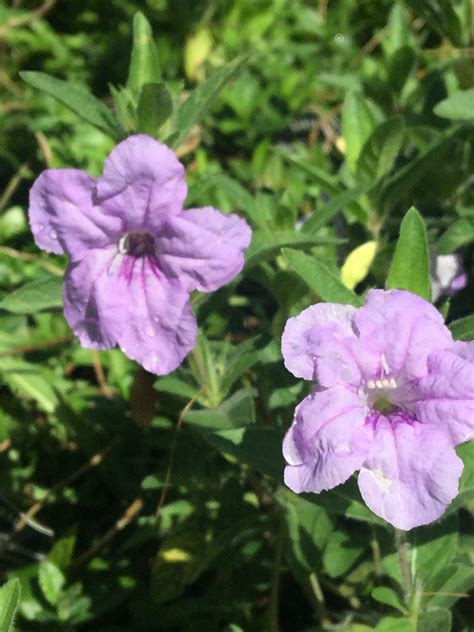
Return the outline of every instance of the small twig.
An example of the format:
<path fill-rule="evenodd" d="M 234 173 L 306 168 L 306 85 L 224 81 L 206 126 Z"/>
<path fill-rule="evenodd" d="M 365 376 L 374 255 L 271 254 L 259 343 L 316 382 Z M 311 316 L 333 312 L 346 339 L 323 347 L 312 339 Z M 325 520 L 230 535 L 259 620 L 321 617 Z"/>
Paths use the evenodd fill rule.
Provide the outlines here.
<path fill-rule="evenodd" d="M 22 345 L 17 346 L 5 351 L 0 352 L 0 357 L 8 357 L 12 355 L 21 355 L 37 351 L 48 349 L 51 347 L 61 345 L 69 342 L 74 339 L 74 335 L 67 335 L 52 339 L 42 342 L 32 344 Z"/>
<path fill-rule="evenodd" d="M 119 532 L 132 522 L 138 516 L 142 509 L 144 504 L 143 499 L 139 497 L 134 500 L 115 524 L 90 548 L 74 560 L 72 561 L 71 565 L 76 566 L 90 559 Z"/>
<path fill-rule="evenodd" d="M 24 15 L 11 18 L 5 22 L 4 26 L 0 28 L 0 37 L 3 37 L 9 30 L 23 26 L 24 26 L 37 19 L 41 18 L 55 6 L 57 0 L 45 0 L 45 2 L 38 8 Z"/>
<path fill-rule="evenodd" d="M 406 532 L 399 529 L 395 529 L 395 538 L 401 572 L 405 595 L 407 604 L 409 602 L 413 587 L 411 573 L 407 555 L 406 538 Z"/>
<path fill-rule="evenodd" d="M 170 450 L 170 455 L 162 491 L 160 497 L 155 513 L 155 517 L 158 521 L 162 509 L 165 503 L 170 482 L 172 469 L 173 467 L 177 443 L 178 434 L 184 422 L 184 418 L 191 409 L 204 389 L 204 385 L 189 401 L 182 410 L 178 419 L 175 429 Z"/>
<path fill-rule="evenodd" d="M 313 570 L 309 577 L 309 582 L 311 586 L 316 602 L 317 614 L 320 620 L 320 623 L 324 626 L 333 624 L 328 616 L 326 608 L 326 604 L 323 592 L 317 576 Z"/>
<path fill-rule="evenodd" d="M 375 529 L 372 524 L 372 537 L 370 545 L 371 545 L 373 559 L 374 561 L 374 568 L 376 577 L 381 577 L 383 572 L 382 567 L 382 559 L 380 545 L 377 539 Z"/>
<path fill-rule="evenodd" d="M 111 389 L 108 385 L 106 379 L 100 359 L 98 351 L 94 348 L 91 352 L 94 371 L 99 387 L 100 393 L 105 397 L 109 399 L 113 398 L 113 393 Z"/>
<path fill-rule="evenodd" d="M 42 154 L 44 158 L 46 164 L 48 168 L 52 168 L 53 164 L 53 154 L 49 144 L 45 136 L 42 132 L 38 131 L 39 132 L 35 132 L 35 137 L 37 141 Z"/>
<path fill-rule="evenodd" d="M 0 212 L 5 208 L 21 182 L 24 178 L 28 172 L 28 163 L 23 163 L 17 170 L 8 183 L 5 188 L 0 198 Z"/>
<path fill-rule="evenodd" d="M 63 276 L 65 271 L 55 265 L 43 260 L 40 256 L 29 253 L 25 253 L 6 246 L 0 246 L 0 253 L 13 258 L 26 261 L 31 261 L 36 263 L 40 266 L 52 273 L 58 276 Z"/>
<path fill-rule="evenodd" d="M 27 512 L 23 514 L 15 526 L 14 531 L 16 533 L 20 532 L 45 505 L 45 504 L 54 500 L 60 490 L 74 482 L 86 472 L 91 469 L 96 467 L 102 463 L 105 458 L 115 446 L 118 442 L 117 436 L 101 451 L 93 455 L 90 459 L 69 475 L 51 487 L 43 498 L 32 506 Z"/>

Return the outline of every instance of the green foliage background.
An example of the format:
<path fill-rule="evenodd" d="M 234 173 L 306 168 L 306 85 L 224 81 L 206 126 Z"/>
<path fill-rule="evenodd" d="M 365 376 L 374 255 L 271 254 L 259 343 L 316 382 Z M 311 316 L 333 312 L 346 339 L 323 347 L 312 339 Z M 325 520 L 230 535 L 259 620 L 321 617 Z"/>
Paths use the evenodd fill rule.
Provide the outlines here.
<path fill-rule="evenodd" d="M 474 510 L 473 443 L 458 448 L 466 464 L 460 494 L 439 523 L 410 532 L 407 545 L 414 585 L 409 595 L 403 585 L 392 531 L 364 507 L 353 480 L 331 492 L 297 497 L 282 486 L 281 440 L 297 404 L 310 387 L 284 371 L 278 343 L 286 319 L 317 300 L 359 304 L 369 287 L 402 287 L 430 298 L 430 259 L 455 252 L 461 254 L 470 281 L 461 293 L 436 301 L 457 338 L 474 339 L 473 249 L 474 233 L 473 127 L 474 109 L 473 7 L 469 0 L 360 0 L 161 0 L 1 1 L 0 8 L 0 552 L 3 580 L 16 577 L 0 590 L 0 630 L 10 630 L 17 605 L 16 630 L 123 632 L 133 630 L 313 632 L 334 629 L 352 632 L 465 631 L 474 629 L 474 611 L 466 595 L 474 584 L 472 517 Z M 105 157 L 118 139 L 140 130 L 172 145 L 187 167 L 188 205 L 213 205 L 226 212 L 239 212 L 252 224 L 254 235 L 243 274 L 215 294 L 192 297 L 201 332 L 196 348 L 174 374 L 158 379 L 141 371 L 118 350 L 96 353 L 80 348 L 62 317 L 61 281 L 66 259 L 38 253 L 25 220 L 29 186 L 43 168 L 78 167 L 98 176 Z M 376 242 L 375 258 L 367 263 L 358 255 L 343 266 L 350 252 L 366 242 Z M 354 283 L 343 284 L 349 266 Z"/>

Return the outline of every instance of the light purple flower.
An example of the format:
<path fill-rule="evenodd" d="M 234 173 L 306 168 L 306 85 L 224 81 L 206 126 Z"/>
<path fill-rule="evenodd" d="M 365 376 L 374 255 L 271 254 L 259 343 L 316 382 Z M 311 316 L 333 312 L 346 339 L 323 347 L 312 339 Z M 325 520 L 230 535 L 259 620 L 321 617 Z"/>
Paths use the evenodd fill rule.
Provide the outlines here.
<path fill-rule="evenodd" d="M 295 492 L 320 492 L 342 483 L 359 469 L 358 483 L 363 498 L 371 510 L 398 528 L 406 530 L 434 521 L 441 516 L 458 491 L 458 483 L 463 466 L 453 447 L 474 437 L 474 342 L 454 342 L 438 311 L 422 298 L 405 291 L 372 290 L 368 293 L 365 305 L 358 309 L 348 305 L 317 304 L 288 320 L 282 339 L 282 350 L 286 366 L 295 376 L 316 382 L 315 390 L 298 405 L 293 424 L 285 436 L 283 450 L 286 462 L 285 483 Z"/>
<path fill-rule="evenodd" d="M 65 318 L 84 347 L 106 349 L 119 345 L 123 352 L 153 373 L 161 375 L 173 371 L 195 344 L 197 325 L 189 300 L 191 290 L 213 291 L 230 281 L 241 271 L 244 262 L 243 253 L 252 238 L 249 226 L 236 215 L 225 215 L 210 207 L 182 211 L 187 191 L 183 166 L 168 147 L 145 135 L 134 135 L 117 145 L 106 160 L 103 175 L 96 181 L 78 169 L 53 169 L 44 171 L 35 182 L 30 193 L 29 219 L 36 244 L 48 252 L 67 254 L 70 260 L 63 288 Z"/>

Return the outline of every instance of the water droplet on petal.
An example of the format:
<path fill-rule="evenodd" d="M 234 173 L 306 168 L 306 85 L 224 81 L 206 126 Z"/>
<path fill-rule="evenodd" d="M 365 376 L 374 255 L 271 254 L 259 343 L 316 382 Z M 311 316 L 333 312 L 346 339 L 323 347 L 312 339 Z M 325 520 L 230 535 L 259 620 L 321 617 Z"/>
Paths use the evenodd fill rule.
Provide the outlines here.
<path fill-rule="evenodd" d="M 35 223 L 32 223 L 31 226 L 32 230 L 34 233 L 38 233 L 42 231 L 44 229 L 44 225 Z"/>
<path fill-rule="evenodd" d="M 49 233 L 49 237 L 52 239 L 58 239 L 58 235 L 57 235 L 56 231 L 52 230 Z"/>
<path fill-rule="evenodd" d="M 150 337 L 154 337 L 156 334 L 155 330 L 151 326 L 147 326 L 144 331 L 145 331 L 145 334 Z"/>

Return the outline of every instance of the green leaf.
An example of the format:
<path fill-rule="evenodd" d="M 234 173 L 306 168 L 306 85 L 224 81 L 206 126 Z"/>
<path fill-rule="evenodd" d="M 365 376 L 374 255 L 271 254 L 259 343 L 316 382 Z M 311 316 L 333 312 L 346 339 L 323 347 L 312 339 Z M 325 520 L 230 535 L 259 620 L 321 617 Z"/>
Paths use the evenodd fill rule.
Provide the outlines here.
<path fill-rule="evenodd" d="M 342 282 L 325 264 L 311 256 L 293 249 L 284 248 L 281 253 L 288 263 L 301 277 L 318 295 L 323 301 L 334 302 L 359 306 L 362 304 L 362 300 L 351 290 L 346 287 Z"/>
<path fill-rule="evenodd" d="M 416 628 L 416 632 L 451 632 L 452 626 L 452 614 L 448 609 L 440 608 L 431 610 L 421 615 L 417 622 Z"/>
<path fill-rule="evenodd" d="M 474 498 L 474 441 L 470 441 L 456 447 L 457 455 L 463 460 L 464 466 L 463 472 L 460 481 L 458 494 L 448 507 L 446 514 L 455 512 L 460 507 L 461 507 Z"/>
<path fill-rule="evenodd" d="M 448 566 L 452 561 L 456 553 L 458 538 L 458 524 L 456 516 L 451 516 L 428 526 L 420 527 L 410 532 L 408 537 L 409 543 L 408 553 L 410 566 L 415 582 L 425 585 L 442 569 Z M 382 563 L 384 572 L 401 585 L 402 579 L 398 555 L 393 549 L 392 540 L 382 546 L 387 547 L 389 552 L 383 558 Z"/>
<path fill-rule="evenodd" d="M 193 125 L 197 123 L 212 106 L 216 98 L 225 85 L 240 71 L 243 66 L 249 59 L 249 55 L 245 55 L 235 59 L 214 72 L 209 79 L 199 85 L 190 95 L 175 111 L 173 122 L 175 131 L 165 142 L 174 148 L 181 146 L 186 138 Z"/>
<path fill-rule="evenodd" d="M 387 289 L 399 289 L 406 290 L 419 295 L 429 301 L 431 296 L 431 285 L 429 252 L 425 225 L 423 219 L 413 206 L 406 214 L 401 224 L 400 234 L 392 261 L 386 284 Z"/>
<path fill-rule="evenodd" d="M 278 481 L 282 482 L 284 465 L 281 448 L 283 437 L 283 433 L 270 428 L 252 427 L 234 429 L 215 432 L 208 432 L 203 435 L 207 442 L 220 451 L 232 455 L 242 462 L 273 478 Z"/>
<path fill-rule="evenodd" d="M 406 618 L 398 618 L 389 616 L 384 618 L 383 620 L 378 623 L 373 632 L 413 632 L 413 625 L 411 620 Z"/>
<path fill-rule="evenodd" d="M 417 55 L 411 46 L 406 45 L 401 47 L 391 56 L 389 65 L 387 82 L 390 90 L 397 94 L 401 92 L 410 74 L 414 68 L 417 59 Z"/>
<path fill-rule="evenodd" d="M 474 118 L 474 88 L 471 89 L 459 91 L 440 102 L 434 107 L 434 113 L 441 117 L 453 120 L 469 120 Z"/>
<path fill-rule="evenodd" d="M 319 564 L 321 553 L 334 527 L 333 522 L 324 509 L 285 489 L 281 489 L 276 496 L 277 501 L 281 504 L 287 527 L 293 564 L 298 575 L 307 577 L 313 573 Z"/>
<path fill-rule="evenodd" d="M 0 588 L 0 632 L 12 632 L 13 628 L 15 615 L 20 601 L 20 581 L 16 578 L 11 579 Z"/>
<path fill-rule="evenodd" d="M 288 151 L 281 148 L 276 148 L 275 152 L 287 161 L 311 177 L 314 183 L 319 185 L 322 191 L 330 195 L 338 197 L 341 196 L 337 203 L 334 199 L 334 205 L 347 206 L 347 209 L 360 221 L 365 223 L 366 215 L 365 211 L 356 201 L 360 194 L 364 192 L 367 187 L 361 187 L 361 191 L 354 189 L 354 199 L 341 183 L 335 177 L 324 170 L 294 156 Z M 346 195 L 346 198 L 342 198 L 342 195 Z M 332 199 L 327 206 L 332 203 Z M 330 214 L 330 209 L 327 214 Z M 341 209 L 339 208 L 335 212 Z"/>
<path fill-rule="evenodd" d="M 403 143 L 405 127 L 402 116 L 394 116 L 394 117 L 378 125 L 367 140 L 362 149 L 357 161 L 356 168 L 356 178 L 358 182 L 365 182 L 373 184 L 379 180 L 388 173 L 391 169 Z"/>
<path fill-rule="evenodd" d="M 436 173 L 437 169 L 444 164 L 454 142 L 465 133 L 465 126 L 460 125 L 451 127 L 444 132 L 439 134 L 438 138 L 423 152 L 400 169 L 384 183 L 379 200 L 379 206 L 386 215 L 392 208 L 403 201 L 412 199 L 413 195 L 418 184 L 426 175 Z"/>
<path fill-rule="evenodd" d="M 255 410 L 252 389 L 245 388 L 240 390 L 235 393 L 218 407 L 214 409 L 196 410 L 192 410 L 184 417 L 187 424 L 210 430 L 224 430 L 248 425 L 255 422 Z"/>
<path fill-rule="evenodd" d="M 472 565 L 456 564 L 450 564 L 443 567 L 425 586 L 425 591 L 434 594 L 429 596 L 426 602 L 429 607 L 449 608 L 459 599 L 465 597 L 474 586 L 474 570 Z"/>
<path fill-rule="evenodd" d="M 474 316 L 469 316 L 462 319 L 457 320 L 449 324 L 449 328 L 453 336 L 457 340 L 474 340 Z"/>
<path fill-rule="evenodd" d="M 163 83 L 147 83 L 142 86 L 137 108 L 137 127 L 138 131 L 152 136 L 156 136 L 159 128 L 169 117 L 172 113 L 173 109 L 173 104 L 171 96 L 165 84 Z"/>
<path fill-rule="evenodd" d="M 32 314 L 49 309 L 61 308 L 63 304 L 62 297 L 62 285 L 63 281 L 61 277 L 52 276 L 26 283 L 26 284 L 5 297 L 0 303 L 0 308 L 7 311 L 18 314 Z"/>
<path fill-rule="evenodd" d="M 56 606 L 65 582 L 65 577 L 59 568 L 49 560 L 45 560 L 40 563 L 38 573 L 38 581 L 43 594 L 46 599 L 52 606 Z"/>
<path fill-rule="evenodd" d="M 330 577 L 335 578 L 347 572 L 350 568 L 362 554 L 364 550 L 364 545 L 355 542 L 354 537 L 342 531 L 335 531 L 330 536 L 323 554 L 323 564 L 326 571 Z"/>
<path fill-rule="evenodd" d="M 457 46 L 462 46 L 466 43 L 463 38 L 463 29 L 462 24 L 453 6 L 452 0 L 408 0 L 408 5 L 414 9 L 418 14 L 424 18 L 433 29 L 443 36 L 447 37 L 451 42 Z"/>
<path fill-rule="evenodd" d="M 352 172 L 355 172 L 357 161 L 361 152 L 362 148 L 372 132 L 375 125 L 374 117 L 365 100 L 360 94 L 353 92 L 349 92 L 344 101 L 342 112 L 342 129 L 346 147 L 346 155 L 347 161 Z"/>
<path fill-rule="evenodd" d="M 367 187 L 363 186 L 352 189 L 346 190 L 336 195 L 326 204 L 313 212 L 309 219 L 304 223 L 301 229 L 301 234 L 315 234 L 321 228 L 330 222 L 334 217 L 338 213 L 344 209 L 351 203 L 356 201 L 361 195 L 367 191 Z"/>
<path fill-rule="evenodd" d="M 381 586 L 373 589 L 371 594 L 372 598 L 379 602 L 383 604 L 388 605 L 398 610 L 403 614 L 407 615 L 407 611 L 396 592 L 390 588 L 385 586 Z"/>
<path fill-rule="evenodd" d="M 54 411 L 58 404 L 58 399 L 51 385 L 51 379 L 42 374 L 42 367 L 14 358 L 3 358 L 0 367 L 3 379 L 13 391 L 19 391 L 19 393 L 35 400 L 41 409 L 50 413 Z"/>
<path fill-rule="evenodd" d="M 127 88 L 138 95 L 145 84 L 158 82 L 160 79 L 160 69 L 157 49 L 154 41 L 151 27 L 147 19 L 141 12 L 137 12 L 134 17 L 133 24 L 133 45 L 127 83 Z"/>
<path fill-rule="evenodd" d="M 449 254 L 463 246 L 474 241 L 474 224 L 466 218 L 461 218 L 453 223 L 440 237 L 437 243 L 436 250 L 439 255 Z"/>
<path fill-rule="evenodd" d="M 252 241 L 246 252 L 245 259 L 246 259 L 245 268 L 247 270 L 261 262 L 272 258 L 279 254 L 280 250 L 285 247 L 300 248 L 306 248 L 318 245 L 326 245 L 332 243 L 340 243 L 340 240 L 323 239 L 312 236 L 305 233 L 296 232 L 291 230 L 279 230 L 257 229 L 252 236 Z"/>
<path fill-rule="evenodd" d="M 113 113 L 100 101 L 84 89 L 73 85 L 68 82 L 57 79 L 45 73 L 33 71 L 24 71 L 19 74 L 23 80 L 30 85 L 44 92 L 66 106 L 80 117 L 106 134 L 117 140 L 123 136 L 123 131 L 120 127 Z"/>

